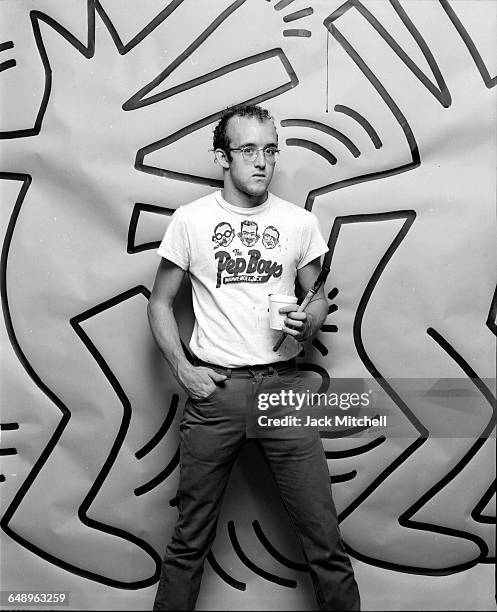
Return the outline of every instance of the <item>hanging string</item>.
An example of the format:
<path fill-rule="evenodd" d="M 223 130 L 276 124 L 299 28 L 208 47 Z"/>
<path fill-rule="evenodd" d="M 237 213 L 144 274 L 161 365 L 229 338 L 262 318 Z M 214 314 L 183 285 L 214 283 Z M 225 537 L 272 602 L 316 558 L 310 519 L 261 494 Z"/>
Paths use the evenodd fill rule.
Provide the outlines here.
<path fill-rule="evenodd" d="M 326 101 L 325 112 L 328 113 L 329 111 L 329 44 L 330 36 L 329 31 L 326 27 L 326 84 Z"/>

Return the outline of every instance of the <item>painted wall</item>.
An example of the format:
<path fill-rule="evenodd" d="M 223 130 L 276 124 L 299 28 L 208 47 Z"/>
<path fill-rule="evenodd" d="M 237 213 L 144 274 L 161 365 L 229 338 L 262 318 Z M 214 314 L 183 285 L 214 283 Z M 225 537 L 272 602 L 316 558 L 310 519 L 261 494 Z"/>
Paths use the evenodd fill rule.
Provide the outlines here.
<path fill-rule="evenodd" d="M 334 256 L 326 290 L 330 303 L 329 320 L 301 358 L 301 368 L 327 388 L 333 378 L 361 377 L 374 390 L 379 410 L 390 410 L 400 428 L 332 437 L 322 432 L 342 531 L 354 564 L 365 609 L 494 609 L 495 517 L 495 166 L 496 2 L 492 0 L 348 0 L 141 0 L 2 0 L 0 11 L 2 302 L 5 326 L 2 332 L 1 502 L 2 589 L 70 591 L 70 609 L 150 609 L 162 556 L 176 517 L 177 427 L 185 399 L 154 346 L 146 318 L 146 306 L 159 258 L 154 252 L 175 208 L 217 188 L 221 176 L 210 152 L 213 124 L 225 106 L 249 100 L 266 106 L 276 117 L 282 151 L 272 191 L 316 213 Z M 217 538 L 206 568 L 198 609 L 313 609 L 315 602 L 296 539 L 259 454 L 248 445 L 236 467 L 224 505 Z M 188 341 L 192 318 L 187 285 L 177 302 L 183 340 Z"/>

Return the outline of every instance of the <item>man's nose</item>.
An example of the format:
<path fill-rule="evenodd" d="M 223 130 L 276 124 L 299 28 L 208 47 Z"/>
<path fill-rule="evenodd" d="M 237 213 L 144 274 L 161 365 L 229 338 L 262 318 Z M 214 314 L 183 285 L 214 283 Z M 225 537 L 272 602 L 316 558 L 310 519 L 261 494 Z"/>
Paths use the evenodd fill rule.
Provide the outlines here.
<path fill-rule="evenodd" d="M 265 167 L 266 163 L 266 160 L 264 150 L 260 149 L 256 151 L 256 156 L 254 161 L 254 165 L 261 168 Z"/>

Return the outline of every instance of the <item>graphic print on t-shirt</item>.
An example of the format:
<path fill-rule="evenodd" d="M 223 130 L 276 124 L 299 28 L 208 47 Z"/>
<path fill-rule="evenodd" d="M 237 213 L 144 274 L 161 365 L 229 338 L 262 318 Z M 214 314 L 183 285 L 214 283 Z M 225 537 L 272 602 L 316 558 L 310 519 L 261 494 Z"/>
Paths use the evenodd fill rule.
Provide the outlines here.
<path fill-rule="evenodd" d="M 216 243 L 214 248 L 225 247 L 229 245 L 232 241 L 235 235 L 235 232 L 230 223 L 226 222 L 221 222 L 214 228 L 214 232 L 212 237 L 212 241 Z"/>
<path fill-rule="evenodd" d="M 233 254 L 224 250 L 216 252 L 217 268 L 216 289 L 223 284 L 246 282 L 251 283 L 265 283 L 272 277 L 280 277 L 283 270 L 283 265 L 273 260 L 263 258 L 260 249 L 249 249 L 246 256 L 239 250 L 235 248 Z M 240 231 L 237 235 L 244 247 L 252 247 L 261 237 L 258 231 L 258 226 L 256 222 L 248 220 L 241 221 Z M 212 238 L 216 244 L 214 248 L 227 247 L 234 239 L 234 230 L 229 222 L 221 222 L 216 225 Z M 275 226 L 267 226 L 264 230 L 262 236 L 262 245 L 267 249 L 274 249 L 279 241 L 279 232 Z"/>
<path fill-rule="evenodd" d="M 265 247 L 269 249 L 273 249 L 278 244 L 279 238 L 279 231 L 273 226 L 267 226 L 264 230 L 262 237 L 262 242 Z"/>
<path fill-rule="evenodd" d="M 258 228 L 257 223 L 249 220 L 245 220 L 241 222 L 241 231 L 237 234 L 243 244 L 248 247 L 252 246 L 259 240 L 260 236 L 258 233 Z"/>

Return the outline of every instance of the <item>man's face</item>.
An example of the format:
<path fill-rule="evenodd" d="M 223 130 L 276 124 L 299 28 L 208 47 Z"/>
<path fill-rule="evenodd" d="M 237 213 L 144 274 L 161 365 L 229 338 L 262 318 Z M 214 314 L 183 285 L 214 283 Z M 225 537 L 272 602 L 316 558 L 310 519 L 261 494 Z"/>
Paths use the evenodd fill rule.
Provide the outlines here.
<path fill-rule="evenodd" d="M 253 161 L 246 161 L 240 151 L 232 151 L 230 164 L 228 170 L 232 185 L 237 190 L 249 196 L 262 196 L 266 191 L 271 181 L 274 170 L 274 163 L 268 163 L 261 149 Z M 227 132 L 231 149 L 250 145 L 260 149 L 268 147 L 277 147 L 277 133 L 272 121 L 260 122 L 256 117 L 239 117 L 235 116 L 230 119 L 227 126 Z"/>

